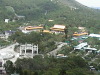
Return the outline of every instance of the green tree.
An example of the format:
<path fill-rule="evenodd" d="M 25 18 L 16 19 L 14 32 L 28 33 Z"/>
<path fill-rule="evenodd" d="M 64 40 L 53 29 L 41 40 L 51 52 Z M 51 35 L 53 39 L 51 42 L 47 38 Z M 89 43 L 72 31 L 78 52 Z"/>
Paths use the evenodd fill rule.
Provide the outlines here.
<path fill-rule="evenodd" d="M 7 62 L 6 60 L 6 63 L 4 65 L 5 69 L 8 74 L 11 74 L 15 72 L 15 68 L 13 64 L 9 59 Z"/>

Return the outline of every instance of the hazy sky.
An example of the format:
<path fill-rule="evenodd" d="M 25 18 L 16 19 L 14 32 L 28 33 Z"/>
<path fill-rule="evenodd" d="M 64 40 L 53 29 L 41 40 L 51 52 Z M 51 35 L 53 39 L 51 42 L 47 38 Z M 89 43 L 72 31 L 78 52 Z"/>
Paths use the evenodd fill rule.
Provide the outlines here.
<path fill-rule="evenodd" d="M 84 5 L 91 7 L 100 7 L 100 0 L 75 0 L 77 1 Z"/>

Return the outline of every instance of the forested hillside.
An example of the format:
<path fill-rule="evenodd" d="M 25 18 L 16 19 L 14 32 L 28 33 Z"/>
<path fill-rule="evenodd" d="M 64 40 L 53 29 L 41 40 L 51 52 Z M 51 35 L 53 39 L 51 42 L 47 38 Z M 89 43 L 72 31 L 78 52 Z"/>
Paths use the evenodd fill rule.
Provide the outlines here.
<path fill-rule="evenodd" d="M 15 33 L 10 36 L 6 41 L 0 39 L 0 45 L 2 46 L 10 44 L 12 42 L 14 42 L 9 46 L 3 49 L 8 51 L 12 51 L 14 52 L 10 53 L 15 55 L 13 59 L 11 58 L 12 61 L 14 59 L 15 62 L 16 54 L 18 58 L 19 57 L 15 63 L 12 62 L 8 60 L 4 65 L 6 71 L 8 75 L 10 75 L 15 72 L 20 74 L 21 75 L 95 75 L 98 70 L 99 73 L 100 69 L 99 61 L 98 59 L 96 64 L 92 63 L 89 63 L 94 61 L 94 56 L 96 59 L 100 56 L 96 57 L 97 53 L 93 52 L 97 50 L 91 51 L 91 54 L 81 50 L 80 52 L 78 51 L 75 52 L 74 47 L 76 47 L 76 44 L 78 44 L 78 41 L 71 40 L 71 37 L 73 33 L 78 31 L 78 27 L 81 26 L 83 26 L 84 30 L 85 30 L 91 33 L 100 33 L 100 10 L 89 8 L 83 5 L 82 5 L 74 0 L 0 0 L 0 33 L 4 34 L 3 33 L 8 30 L 10 31 L 14 31 Z M 32 58 L 29 58 L 26 56 L 27 58 L 24 58 L 23 53 L 21 56 L 19 52 L 20 48 L 20 45 L 25 43 L 30 44 L 30 43 L 38 45 L 38 50 L 40 56 L 37 55 Z M 61 29 L 65 34 L 64 36 L 63 33 L 58 34 L 58 35 L 46 33 L 43 33 L 44 30 L 50 30 L 50 28 L 55 24 L 67 25 L 62 29 L 62 27 L 61 25 Z M 39 30 L 40 32 L 32 32 L 28 34 L 25 34 L 20 31 L 21 30 L 27 30 L 26 27 L 27 25 L 29 28 L 32 27 L 37 26 L 37 29 L 39 25 L 43 26 L 44 29 L 41 29 Z M 94 47 L 98 47 L 99 50 L 99 43 L 97 39 L 93 39 L 89 38 L 90 39 L 85 40 L 86 41 L 90 43 L 89 46 L 92 44 Z M 64 57 L 56 57 L 56 53 L 58 54 L 65 53 Z M 5 19 L 9 19 L 9 23 L 5 22 L 4 23 Z M 15 42 L 19 43 L 19 45 L 17 45 L 13 44 Z M 82 39 L 79 39 L 79 44 L 80 42 L 84 41 L 84 40 L 80 41 Z M 12 46 L 12 44 L 15 46 L 15 48 L 13 47 Z M 30 53 L 30 47 L 29 49 L 27 48 L 29 51 Z M 25 50 L 25 55 L 26 55 L 26 51 Z M 31 52 L 36 53 L 35 51 L 33 52 L 33 51 Z M 67 44 L 66 46 L 63 44 Z M 13 51 L 13 48 L 14 48 L 14 49 L 15 51 Z M 23 48 L 22 51 L 24 52 Z M 93 64 L 93 67 L 89 67 L 92 66 Z M 34 31 L 35 31 L 35 29 L 33 29 Z M 85 37 L 81 38 L 84 39 L 84 38 Z M 16 51 L 16 53 L 12 53 L 15 52 Z M 53 21 L 48 21 L 51 20 Z M 37 31 L 38 31 L 38 29 L 36 30 Z M 20 59 L 23 58 L 25 59 Z"/>
<path fill-rule="evenodd" d="M 89 27 L 90 32 L 94 33 L 92 32 L 98 33 L 100 28 L 99 26 L 100 22 L 100 13 L 99 13 L 100 11 L 95 9 L 89 8 L 80 4 L 74 0 L 0 0 L 0 20 L 4 20 L 6 18 L 14 19 L 15 15 L 15 14 L 25 16 L 25 22 L 30 21 L 34 24 L 44 24 L 52 26 L 54 24 L 64 24 L 68 26 L 69 27 L 86 26 L 88 29 Z M 48 22 L 49 18 L 50 19 L 54 20 L 54 22 Z"/>

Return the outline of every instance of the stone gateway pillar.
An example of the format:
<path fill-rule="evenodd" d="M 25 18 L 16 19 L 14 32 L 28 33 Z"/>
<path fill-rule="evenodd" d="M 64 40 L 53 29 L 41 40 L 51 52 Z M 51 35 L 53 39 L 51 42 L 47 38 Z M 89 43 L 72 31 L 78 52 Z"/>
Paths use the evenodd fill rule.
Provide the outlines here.
<path fill-rule="evenodd" d="M 23 45 L 20 45 L 20 55 L 24 55 L 28 54 L 37 55 L 38 53 L 38 45 L 28 44 L 27 43 Z"/>

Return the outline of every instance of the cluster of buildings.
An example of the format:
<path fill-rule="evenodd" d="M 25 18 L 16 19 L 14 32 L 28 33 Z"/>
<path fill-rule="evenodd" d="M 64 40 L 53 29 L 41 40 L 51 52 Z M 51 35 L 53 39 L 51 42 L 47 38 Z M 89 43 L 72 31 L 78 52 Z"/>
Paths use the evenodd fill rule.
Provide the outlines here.
<path fill-rule="evenodd" d="M 15 33 L 15 31 L 9 30 L 10 31 L 5 31 L 5 32 L 0 34 L 0 38 L 2 39 L 6 39 L 4 40 L 8 39 L 8 37 Z"/>
<path fill-rule="evenodd" d="M 74 36 L 78 36 L 87 35 L 89 34 L 86 32 L 79 32 L 81 33 L 76 32 L 72 35 Z"/>
<path fill-rule="evenodd" d="M 80 45 L 74 46 L 74 50 L 83 50 L 89 52 L 87 51 L 91 51 L 94 52 L 98 50 L 95 48 L 91 48 L 90 45 L 89 46 L 87 42 L 83 42 L 83 43 L 78 44 Z"/>
<path fill-rule="evenodd" d="M 57 34 L 60 33 L 64 33 L 66 28 L 66 26 L 64 25 L 55 25 L 48 30 L 45 30 L 44 26 L 40 25 L 41 26 L 28 26 L 21 28 L 22 32 L 24 33 L 28 33 L 34 31 L 42 32 L 47 33 L 53 33 Z"/>
<path fill-rule="evenodd" d="M 88 36 L 91 37 L 98 38 L 100 41 L 100 34 L 93 34 L 93 33 Z"/>
<path fill-rule="evenodd" d="M 79 36 L 88 35 L 88 33 L 85 27 L 78 27 L 77 30 L 78 28 L 78 32 L 74 32 L 73 36 Z"/>
<path fill-rule="evenodd" d="M 88 33 L 85 29 L 85 27 L 78 27 L 79 31 L 80 32 L 76 32 L 73 34 L 73 38 L 70 40 L 76 40 L 80 43 L 76 46 L 74 46 L 74 50 L 79 50 L 88 51 L 86 52 L 90 51 L 94 53 L 100 53 L 100 50 L 98 50 L 95 48 L 91 48 L 89 44 L 86 42 L 84 42 L 84 40 L 90 37 L 94 38 L 98 38 L 99 41 L 100 39 L 100 34 L 96 34 L 92 33 L 93 34 L 88 34 Z"/>

